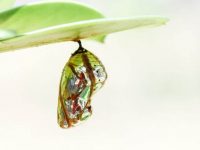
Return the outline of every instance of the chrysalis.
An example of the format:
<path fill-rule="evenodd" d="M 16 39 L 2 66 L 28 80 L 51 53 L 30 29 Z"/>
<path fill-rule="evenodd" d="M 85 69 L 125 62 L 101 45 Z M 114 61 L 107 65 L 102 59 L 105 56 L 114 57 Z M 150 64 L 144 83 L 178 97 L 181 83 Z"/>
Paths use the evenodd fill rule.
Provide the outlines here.
<path fill-rule="evenodd" d="M 62 73 L 60 84 L 58 103 L 57 114 L 58 124 L 63 128 L 68 128 L 74 126 L 80 122 L 85 120 L 91 116 L 92 114 L 91 100 L 91 96 L 101 88 L 104 84 L 107 78 L 107 74 L 103 65 L 99 59 L 93 54 L 87 50 L 83 48 L 80 41 L 78 41 L 79 45 L 79 49 L 73 53 L 69 60 L 65 66 Z"/>

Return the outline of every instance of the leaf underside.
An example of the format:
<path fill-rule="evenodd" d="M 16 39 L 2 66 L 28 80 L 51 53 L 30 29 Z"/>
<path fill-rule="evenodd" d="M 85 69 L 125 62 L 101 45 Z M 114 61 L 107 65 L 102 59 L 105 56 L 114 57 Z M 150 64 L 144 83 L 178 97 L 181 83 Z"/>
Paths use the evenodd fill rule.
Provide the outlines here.
<path fill-rule="evenodd" d="M 118 18 L 106 18 L 100 13 L 95 10 L 84 5 L 70 2 L 41 2 L 43 3 L 38 3 L 26 5 L 11 9 L 0 13 L 0 52 L 3 52 L 18 49 L 25 48 L 47 44 L 51 43 L 67 41 L 76 41 L 80 39 L 89 38 L 95 39 L 96 41 L 103 42 L 105 35 L 111 33 L 129 29 L 134 28 L 145 26 L 155 26 L 165 24 L 167 21 L 167 19 L 162 17 L 140 17 Z"/>

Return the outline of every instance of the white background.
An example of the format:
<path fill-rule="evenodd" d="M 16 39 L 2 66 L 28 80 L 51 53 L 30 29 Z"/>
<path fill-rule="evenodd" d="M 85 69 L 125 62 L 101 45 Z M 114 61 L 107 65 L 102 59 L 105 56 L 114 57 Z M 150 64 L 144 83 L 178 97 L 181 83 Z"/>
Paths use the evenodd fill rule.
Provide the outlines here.
<path fill-rule="evenodd" d="M 93 6 L 108 16 L 112 17 L 140 15 L 161 15 L 169 17 L 171 20 L 168 25 L 157 28 L 132 30 L 108 35 L 105 45 L 90 41 L 83 42 L 84 47 L 95 53 L 103 62 L 107 70 L 109 77 L 105 87 L 94 96 L 92 102 L 94 114 L 88 121 L 75 128 L 64 130 L 59 128 L 56 121 L 56 116 L 58 89 L 61 72 L 64 65 L 73 51 L 77 49 L 77 44 L 73 42 L 69 42 L 56 44 L 0 54 L 0 150 L 42 150 L 46 149 L 53 150 L 61 149 L 72 150 L 104 150 L 102 149 L 127 150 L 200 150 L 200 45 L 199 41 L 200 37 L 200 21 L 199 17 L 200 9 L 200 2 L 196 0 L 114 0 L 108 1 L 104 0 L 79 0 Z M 17 0 L 17 5 L 27 2 L 24 0 Z"/>

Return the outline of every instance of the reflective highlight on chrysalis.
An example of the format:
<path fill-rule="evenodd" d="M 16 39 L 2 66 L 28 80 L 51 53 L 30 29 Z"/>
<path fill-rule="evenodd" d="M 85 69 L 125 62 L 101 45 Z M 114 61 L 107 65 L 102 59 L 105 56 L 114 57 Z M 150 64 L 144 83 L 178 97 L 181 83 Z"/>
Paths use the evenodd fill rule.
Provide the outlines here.
<path fill-rule="evenodd" d="M 62 73 L 60 84 L 58 103 L 57 113 L 58 124 L 63 128 L 68 128 L 74 126 L 80 122 L 85 120 L 92 115 L 91 98 L 93 94 L 99 90 L 104 84 L 106 80 L 107 76 L 105 69 L 103 65 L 99 59 L 93 54 L 87 50 L 82 47 L 80 41 L 79 42 L 80 46 L 78 50 L 74 52 L 65 66 Z"/>

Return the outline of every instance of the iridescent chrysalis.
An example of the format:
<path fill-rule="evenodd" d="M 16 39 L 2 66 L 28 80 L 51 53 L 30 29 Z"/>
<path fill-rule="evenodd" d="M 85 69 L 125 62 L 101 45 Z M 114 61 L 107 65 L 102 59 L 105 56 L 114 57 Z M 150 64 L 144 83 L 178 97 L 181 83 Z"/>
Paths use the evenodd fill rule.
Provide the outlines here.
<path fill-rule="evenodd" d="M 103 65 L 99 59 L 93 54 L 87 50 L 83 48 L 80 41 L 78 41 L 79 45 L 79 49 L 74 52 L 65 66 L 63 70 L 60 82 L 59 94 L 58 103 L 57 114 L 58 124 L 63 128 L 68 128 L 74 126 L 80 122 L 85 120 L 92 115 L 91 100 L 91 96 L 101 88 L 104 84 L 107 78 L 107 74 Z"/>

